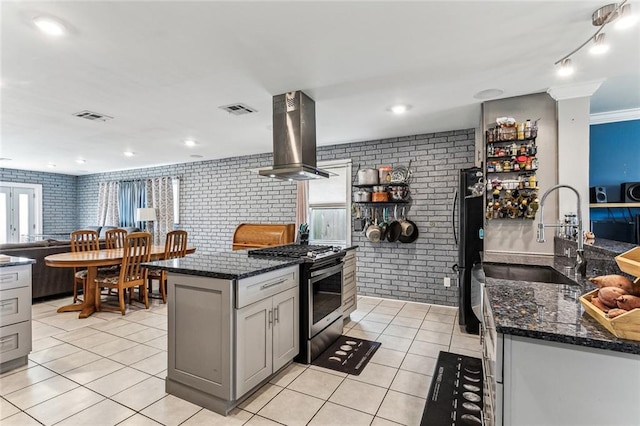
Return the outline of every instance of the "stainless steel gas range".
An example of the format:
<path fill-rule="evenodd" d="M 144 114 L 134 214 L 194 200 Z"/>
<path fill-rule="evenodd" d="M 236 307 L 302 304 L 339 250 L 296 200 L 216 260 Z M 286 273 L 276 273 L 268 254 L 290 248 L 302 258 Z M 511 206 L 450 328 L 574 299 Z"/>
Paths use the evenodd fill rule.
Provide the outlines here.
<path fill-rule="evenodd" d="M 300 354 L 296 358 L 296 362 L 310 363 L 318 356 L 342 334 L 343 326 L 341 305 L 342 301 L 343 261 L 346 252 L 339 247 L 314 245 L 305 245 L 291 244 L 260 249 L 250 250 L 248 255 L 293 258 L 303 258 L 305 262 L 301 264 L 300 283 Z"/>

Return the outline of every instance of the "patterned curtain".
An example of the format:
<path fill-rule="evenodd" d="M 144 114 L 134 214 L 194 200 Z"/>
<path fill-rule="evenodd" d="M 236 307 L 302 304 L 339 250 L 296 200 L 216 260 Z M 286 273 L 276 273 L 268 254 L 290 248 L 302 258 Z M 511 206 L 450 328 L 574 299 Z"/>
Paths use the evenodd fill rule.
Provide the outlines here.
<path fill-rule="evenodd" d="M 147 194 L 147 202 L 146 207 L 151 207 L 156 209 L 157 220 L 151 224 L 152 228 L 153 245 L 164 245 L 166 234 L 174 228 L 173 193 L 172 177 L 161 177 L 146 180 Z"/>
<path fill-rule="evenodd" d="M 98 206 L 98 215 L 97 226 L 117 226 L 119 223 L 119 202 L 118 198 L 119 190 L 119 182 L 115 181 L 103 182 L 99 183 Z"/>
<path fill-rule="evenodd" d="M 143 229 L 144 223 L 135 221 L 135 214 L 137 208 L 145 207 L 146 201 L 145 180 L 137 180 L 135 181 L 120 181 L 119 200 L 119 215 L 120 219 L 119 226 L 128 227 L 132 227 L 134 226 Z"/>

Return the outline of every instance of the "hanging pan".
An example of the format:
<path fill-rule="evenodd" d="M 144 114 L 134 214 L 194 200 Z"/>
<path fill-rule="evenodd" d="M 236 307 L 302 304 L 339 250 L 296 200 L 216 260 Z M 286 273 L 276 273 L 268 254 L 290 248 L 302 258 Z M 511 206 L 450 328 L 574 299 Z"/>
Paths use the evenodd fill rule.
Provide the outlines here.
<path fill-rule="evenodd" d="M 403 243 L 411 243 L 415 242 L 418 237 L 419 233 L 417 225 L 412 221 L 407 219 L 405 215 L 405 210 L 403 207 L 402 213 L 402 217 L 403 217 L 402 221 L 410 225 L 411 232 L 405 236 L 402 232 L 398 240 Z"/>

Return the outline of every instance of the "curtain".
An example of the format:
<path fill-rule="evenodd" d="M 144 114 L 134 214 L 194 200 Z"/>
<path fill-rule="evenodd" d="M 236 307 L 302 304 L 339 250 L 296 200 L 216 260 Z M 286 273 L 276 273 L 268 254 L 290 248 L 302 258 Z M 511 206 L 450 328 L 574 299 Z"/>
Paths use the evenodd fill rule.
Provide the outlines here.
<path fill-rule="evenodd" d="M 309 204 L 308 200 L 309 186 L 309 181 L 298 181 L 297 184 L 296 211 L 296 233 L 300 229 L 300 225 L 304 223 L 308 223 L 308 210 Z"/>
<path fill-rule="evenodd" d="M 164 245 L 166 234 L 174 228 L 173 186 L 171 177 L 160 177 L 146 180 L 146 196 L 147 202 L 146 207 L 155 208 L 157 217 L 156 221 L 152 223 L 152 236 L 154 245 Z"/>
<path fill-rule="evenodd" d="M 119 223 L 119 203 L 118 199 L 119 191 L 119 182 L 115 181 L 103 182 L 99 183 L 98 204 L 98 215 L 97 226 L 117 226 Z"/>
<path fill-rule="evenodd" d="M 144 223 L 135 221 L 136 208 L 145 207 L 146 201 L 145 180 L 137 180 L 135 181 L 120 181 L 119 200 L 119 215 L 120 219 L 119 226 L 128 227 L 132 227 L 134 226 L 143 229 Z"/>

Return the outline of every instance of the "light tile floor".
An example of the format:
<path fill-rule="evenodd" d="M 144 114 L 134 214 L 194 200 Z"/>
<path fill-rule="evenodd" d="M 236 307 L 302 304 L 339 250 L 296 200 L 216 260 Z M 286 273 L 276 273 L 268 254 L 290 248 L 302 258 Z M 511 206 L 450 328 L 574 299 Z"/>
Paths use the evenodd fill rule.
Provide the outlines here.
<path fill-rule="evenodd" d="M 167 307 L 154 299 L 148 312 L 134 304 L 123 318 L 119 313 L 101 312 L 81 321 L 75 313 L 56 314 L 56 307 L 70 303 L 69 297 L 33 305 L 33 348 L 28 366 L 0 374 L 0 422 L 2 426 L 21 425 L 120 425 L 127 426 L 150 425 L 373 425 L 417 425 L 420 421 L 438 353 L 442 350 L 480 357 L 479 337 L 465 334 L 457 324 L 457 308 L 366 297 L 358 297 L 358 308 L 345 323 L 344 332 L 350 336 L 383 342 L 360 376 L 353 376 L 318 367 L 293 363 L 236 408 L 229 416 L 225 417 L 165 393 L 164 386 L 167 364 Z"/>

